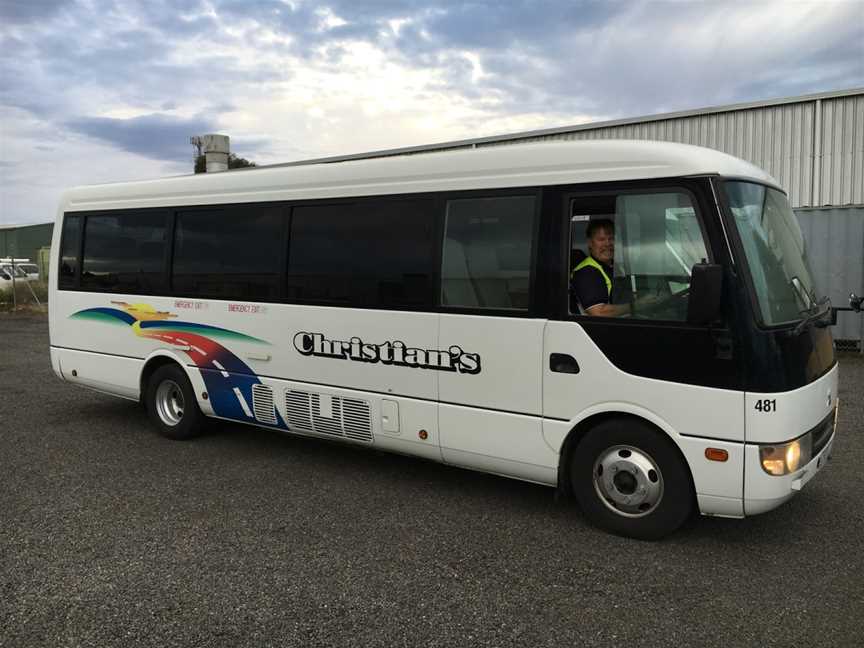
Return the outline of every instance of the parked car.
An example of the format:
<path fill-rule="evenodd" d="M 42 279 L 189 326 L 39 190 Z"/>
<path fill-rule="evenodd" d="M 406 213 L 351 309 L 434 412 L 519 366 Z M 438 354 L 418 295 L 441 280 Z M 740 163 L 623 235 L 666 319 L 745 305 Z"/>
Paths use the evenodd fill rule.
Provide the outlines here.
<path fill-rule="evenodd" d="M 28 275 L 17 263 L 14 267 L 10 264 L 0 264 L 0 290 L 11 289 L 13 284 L 13 274 L 14 272 L 15 281 L 29 281 Z"/>
<path fill-rule="evenodd" d="M 16 264 L 17 268 L 21 269 L 26 275 L 28 279 L 36 281 L 40 280 L 40 274 L 38 265 L 34 263 L 19 263 L 21 264 Z"/>

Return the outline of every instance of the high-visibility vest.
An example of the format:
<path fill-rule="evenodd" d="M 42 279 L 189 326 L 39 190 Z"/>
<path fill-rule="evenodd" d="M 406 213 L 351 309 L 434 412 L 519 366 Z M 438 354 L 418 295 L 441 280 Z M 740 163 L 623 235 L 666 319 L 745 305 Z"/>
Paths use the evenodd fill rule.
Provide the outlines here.
<path fill-rule="evenodd" d="M 599 271 L 604 279 L 607 289 L 607 293 L 611 298 L 612 282 L 600 263 L 589 255 L 576 266 L 572 273 L 571 278 L 574 277 L 577 272 L 586 267 L 593 267 Z"/>

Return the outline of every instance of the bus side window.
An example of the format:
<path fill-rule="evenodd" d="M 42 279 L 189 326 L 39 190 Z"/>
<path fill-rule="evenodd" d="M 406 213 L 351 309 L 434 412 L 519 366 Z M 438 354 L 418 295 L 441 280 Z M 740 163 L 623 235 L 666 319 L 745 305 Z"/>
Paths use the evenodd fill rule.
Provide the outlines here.
<path fill-rule="evenodd" d="M 167 287 L 165 272 L 165 251 L 167 232 L 167 212 L 162 210 L 130 213 L 102 213 L 87 216 L 84 230 L 84 247 L 80 285 L 88 290 L 140 294 L 165 294 Z"/>
<path fill-rule="evenodd" d="M 445 232 L 442 254 L 441 289 L 441 302 L 443 306 L 516 310 L 527 310 L 529 305 L 530 266 L 534 220 L 534 196 L 501 196 L 497 197 L 449 200 L 447 206 Z"/>
<path fill-rule="evenodd" d="M 349 202 L 300 205 L 293 209 L 288 256 L 287 297 L 290 302 L 361 308 L 412 309 L 418 310 L 431 308 L 433 303 L 434 203 L 429 197 L 391 199 L 362 198 Z"/>
<path fill-rule="evenodd" d="M 73 216 L 67 215 L 64 220 L 62 232 L 58 278 L 58 288 L 75 288 L 78 274 L 79 262 L 78 258 L 80 247 L 80 216 Z"/>
<path fill-rule="evenodd" d="M 248 300 L 273 299 L 279 296 L 280 288 L 278 284 L 283 221 L 281 208 L 261 206 L 229 206 L 224 208 L 183 211 L 177 214 L 171 281 L 174 294 L 197 295 L 228 299 Z"/>

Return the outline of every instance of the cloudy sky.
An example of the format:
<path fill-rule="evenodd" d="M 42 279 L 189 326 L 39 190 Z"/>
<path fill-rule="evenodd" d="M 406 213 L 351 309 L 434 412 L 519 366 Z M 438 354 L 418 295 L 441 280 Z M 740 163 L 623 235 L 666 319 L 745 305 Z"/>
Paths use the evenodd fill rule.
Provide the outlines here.
<path fill-rule="evenodd" d="M 190 135 L 219 132 L 231 135 L 233 152 L 263 164 L 604 120 L 737 102 L 864 86 L 864 0 L 751 0 L 698 2 L 658 0 L 588 2 L 581 0 L 465 0 L 460 2 L 401 0 L 0 0 L 0 224 L 51 221 L 64 186 L 182 174 L 191 171 Z"/>

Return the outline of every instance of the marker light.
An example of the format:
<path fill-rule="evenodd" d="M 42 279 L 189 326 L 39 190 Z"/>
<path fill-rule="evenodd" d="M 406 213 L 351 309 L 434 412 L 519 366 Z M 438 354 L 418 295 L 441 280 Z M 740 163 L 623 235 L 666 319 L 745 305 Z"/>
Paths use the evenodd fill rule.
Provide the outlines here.
<path fill-rule="evenodd" d="M 786 467 L 789 472 L 793 472 L 797 470 L 800 464 L 801 454 L 801 447 L 800 442 L 794 441 L 787 446 L 785 456 Z"/>
<path fill-rule="evenodd" d="M 718 448 L 707 448 L 705 451 L 705 456 L 708 460 L 720 462 L 726 462 L 728 459 L 728 451 L 724 449 Z"/>
<path fill-rule="evenodd" d="M 792 441 L 782 444 L 760 446 L 760 460 L 763 468 L 768 474 L 780 476 L 794 472 L 811 460 L 812 439 L 809 433 Z"/>

